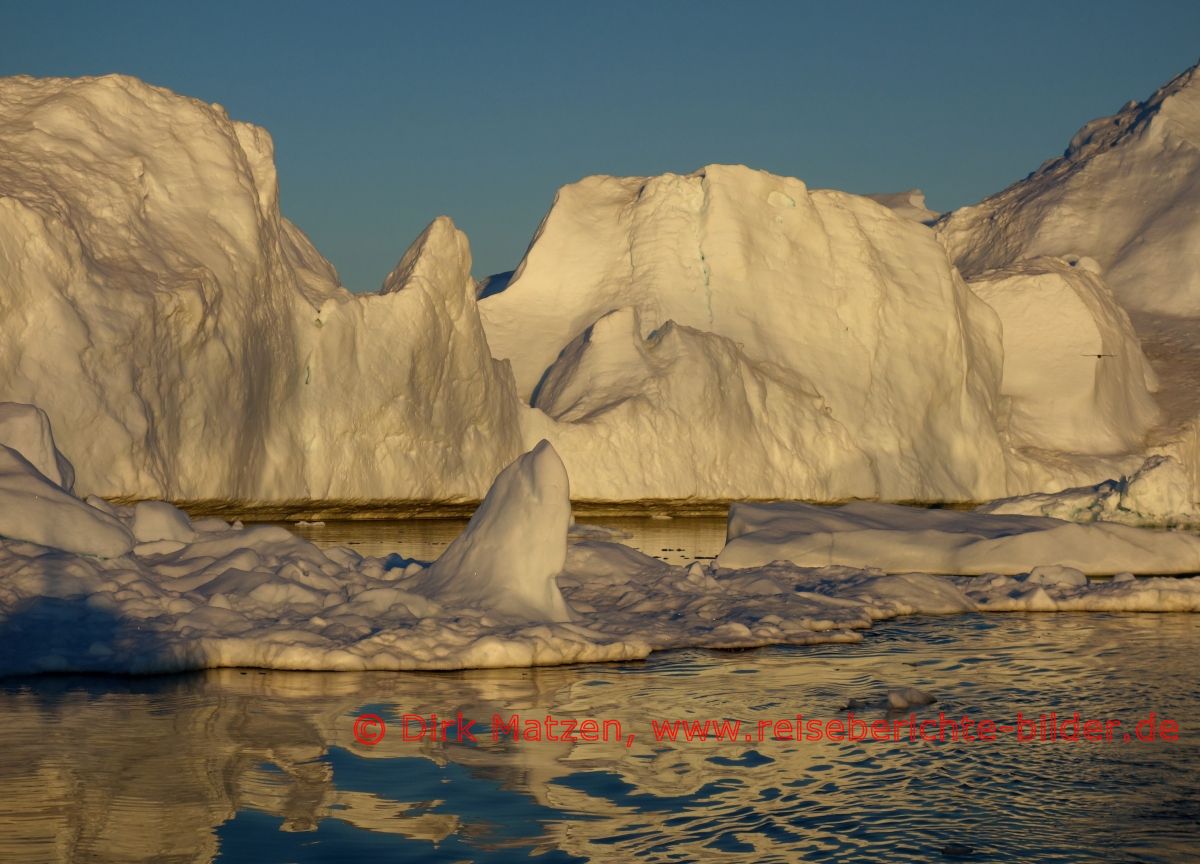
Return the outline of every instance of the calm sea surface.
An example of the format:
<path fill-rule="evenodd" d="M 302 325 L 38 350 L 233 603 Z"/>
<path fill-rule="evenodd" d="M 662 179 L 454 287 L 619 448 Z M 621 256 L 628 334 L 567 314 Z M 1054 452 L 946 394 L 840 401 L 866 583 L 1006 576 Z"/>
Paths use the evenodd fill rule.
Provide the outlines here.
<path fill-rule="evenodd" d="M 365 556 L 384 556 L 395 551 L 417 560 L 434 560 L 467 525 L 468 519 L 442 518 L 422 518 L 405 520 L 354 521 L 331 521 L 313 524 L 279 523 L 320 546 L 346 546 Z M 619 516 L 615 517 L 580 517 L 578 521 L 581 531 L 598 526 L 615 533 L 612 539 L 638 549 L 644 553 L 673 564 L 684 564 L 696 560 L 716 557 L 724 545 L 726 530 L 726 516 L 692 516 L 681 518 L 657 518 L 642 516 Z"/>
<path fill-rule="evenodd" d="M 291 673 L 231 670 L 165 677 L 0 679 L 0 861 L 284 862 L 363 861 L 772 861 L 1189 862 L 1200 858 L 1200 620 L 1190 615 L 1055 615 L 915 617 L 877 626 L 861 644 L 730 652 L 686 651 L 657 655 L 638 663 L 453 673 Z M 868 702 L 855 716 L 894 723 L 909 716 L 878 703 L 889 687 L 919 687 L 939 700 L 913 711 L 919 721 L 945 716 L 1014 724 L 1018 713 L 1119 721 L 1131 733 L 1151 713 L 1179 724 L 1178 741 L 1031 741 L 1001 731 L 993 742 L 758 740 L 758 724 L 796 718 L 847 721 L 850 699 Z M 341 523 L 306 530 L 319 542 L 356 543 L 360 551 L 432 557 L 463 525 L 423 519 L 413 535 L 395 523 Z M 670 560 L 716 554 L 724 520 L 607 520 L 594 520 L 636 534 L 626 541 Z M 559 736 L 571 720 L 609 721 L 610 741 L 493 740 L 491 731 L 515 715 Z M 656 741 L 652 721 L 741 720 L 737 741 Z M 403 714 L 472 720 L 476 742 L 404 740 Z M 356 717 L 374 713 L 388 725 L 382 740 L 370 747 L 356 740 Z M 379 727 L 360 724 L 358 733 L 376 735 Z"/>

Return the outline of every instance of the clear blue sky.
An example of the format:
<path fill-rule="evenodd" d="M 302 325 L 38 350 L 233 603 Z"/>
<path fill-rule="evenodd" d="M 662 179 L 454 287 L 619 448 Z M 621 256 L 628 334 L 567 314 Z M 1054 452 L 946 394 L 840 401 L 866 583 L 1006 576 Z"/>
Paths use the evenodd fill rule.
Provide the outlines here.
<path fill-rule="evenodd" d="M 353 290 L 373 290 L 419 231 L 437 214 L 450 214 L 471 237 L 478 276 L 515 267 L 557 187 L 592 173 L 637 174 L 689 171 L 709 162 L 739 162 L 854 192 L 893 191 L 919 185 L 937 210 L 971 203 L 1019 178 L 1062 150 L 1080 124 L 1145 95 L 1200 58 L 1200 2 L 731 2 L 360 2 L 0 2 L 0 74 L 75 75 L 123 72 L 227 107 L 232 116 L 265 126 L 275 138 L 284 213 L 307 232 Z"/>

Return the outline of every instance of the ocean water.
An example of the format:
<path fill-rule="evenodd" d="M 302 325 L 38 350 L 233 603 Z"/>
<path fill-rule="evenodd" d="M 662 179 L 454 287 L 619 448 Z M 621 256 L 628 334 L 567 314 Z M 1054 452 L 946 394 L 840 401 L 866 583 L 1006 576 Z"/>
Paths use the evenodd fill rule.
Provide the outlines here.
<path fill-rule="evenodd" d="M 913 617 L 875 626 L 860 644 L 731 652 L 679 651 L 632 663 L 449 673 L 301 673 L 225 670 L 177 676 L 0 678 L 0 861 L 286 862 L 365 861 L 897 861 L 1180 862 L 1200 860 L 1200 624 L 1194 615 L 1054 615 Z M 786 722 L 848 720 L 850 700 L 857 720 L 889 724 L 964 717 L 1011 727 L 1021 717 L 1121 721 L 1110 741 L 1019 740 L 1016 732 L 997 731 L 995 740 L 789 740 Z M 646 520 L 650 532 L 626 540 L 661 556 L 706 554 L 714 525 Z M 741 722 L 731 741 L 688 740 L 679 727 L 672 742 L 661 723 Z M 916 687 L 938 698 L 934 704 L 894 712 L 883 703 L 889 688 Z M 467 736 L 428 734 L 431 716 L 462 719 Z M 541 739 L 498 734 L 515 716 Z M 403 528 L 373 539 L 361 531 L 336 540 L 389 544 Z M 609 740 L 579 740 L 589 718 Z M 424 526 L 431 551 L 450 537 Z M 420 558 L 412 537 L 400 537 L 403 552 Z M 1156 741 L 1144 738 L 1151 711 Z"/>
<path fill-rule="evenodd" d="M 346 546 L 365 556 L 384 556 L 399 551 L 407 557 L 423 561 L 434 560 L 467 525 L 466 518 L 418 518 L 404 520 L 334 521 L 312 524 L 279 523 L 321 547 Z M 724 545 L 727 519 L 724 515 L 671 518 L 640 516 L 580 516 L 576 519 L 582 530 L 598 526 L 614 532 L 611 538 L 672 564 L 683 564 L 715 557 Z"/>

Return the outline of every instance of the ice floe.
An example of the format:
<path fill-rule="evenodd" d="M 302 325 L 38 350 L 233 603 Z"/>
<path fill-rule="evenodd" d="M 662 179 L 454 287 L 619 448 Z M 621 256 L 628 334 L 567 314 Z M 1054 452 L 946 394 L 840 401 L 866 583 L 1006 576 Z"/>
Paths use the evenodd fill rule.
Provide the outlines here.
<path fill-rule="evenodd" d="M 1021 574 L 1044 565 L 1062 565 L 1093 575 L 1122 573 L 1149 574 L 1200 573 L 1200 536 L 1184 532 L 1150 530 L 1106 522 L 1078 523 L 1043 516 L 1005 515 L 858 502 L 832 508 L 792 502 L 768 504 L 733 504 L 730 512 L 727 544 L 715 560 L 724 567 L 746 568 L 783 560 L 808 568 L 834 565 L 882 569 L 894 573 L 917 571 L 942 574 Z"/>
<path fill-rule="evenodd" d="M 551 445 L 544 442 L 503 470 L 467 530 L 429 566 L 402 556 L 363 557 L 346 548 L 322 550 L 280 527 L 189 518 L 165 502 L 143 502 L 131 507 L 80 501 L 46 479 L 12 448 L 3 448 L 20 483 L 5 482 L 0 545 L 0 675 L 57 671 L 146 673 L 229 666 L 322 670 L 431 669 L 541 665 L 640 658 L 655 650 L 689 647 L 729 648 L 854 641 L 875 621 L 910 614 L 958 614 L 981 611 L 1200 611 L 1200 578 L 1137 578 L 1126 572 L 1107 582 L 1090 581 L 1078 570 L 1048 562 L 1074 560 L 1071 532 L 1064 553 L 1027 572 L 976 577 L 884 572 L 872 566 L 809 566 L 787 562 L 788 543 L 763 544 L 771 524 L 796 527 L 798 515 L 836 535 L 852 521 L 883 523 L 888 543 L 864 547 L 915 555 L 914 547 L 944 548 L 945 535 L 984 544 L 1008 532 L 1046 542 L 1060 529 L 1019 532 L 1044 522 L 1079 530 L 1090 546 L 1121 550 L 1117 540 L 1167 556 L 1200 546 L 1200 538 L 1111 525 L 1085 527 L 1037 517 L 964 514 L 893 507 L 872 511 L 735 507 L 731 543 L 717 561 L 673 567 L 620 544 L 591 539 L 568 541 L 570 515 L 566 472 Z M 983 540 L 962 526 L 994 525 Z M 940 530 L 918 527 L 931 513 Z"/>

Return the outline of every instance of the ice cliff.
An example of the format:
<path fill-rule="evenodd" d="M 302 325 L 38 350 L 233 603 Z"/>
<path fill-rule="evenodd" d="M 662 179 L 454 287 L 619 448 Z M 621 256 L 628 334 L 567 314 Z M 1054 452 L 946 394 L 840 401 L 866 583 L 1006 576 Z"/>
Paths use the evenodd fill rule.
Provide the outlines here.
<path fill-rule="evenodd" d="M 1049 352 L 1045 362 L 1023 364 L 1043 379 L 1042 417 L 1033 424 L 1017 420 L 1024 431 L 1062 448 L 1065 438 L 1049 429 L 1064 418 L 1075 398 L 1066 392 L 1044 399 L 1059 382 L 1079 396 L 1087 380 L 1082 366 L 1062 376 L 1068 345 L 1079 346 L 1081 354 L 1094 354 L 1094 422 L 1062 427 L 1070 451 L 1098 452 L 1107 437 L 1109 451 L 1124 445 L 1134 457 L 1112 477 L 1137 469 L 1136 459 L 1162 456 L 1176 464 L 1170 484 L 1150 496 L 1157 502 L 1148 510 L 1160 512 L 1164 501 L 1183 501 L 1175 516 L 1191 518 L 1200 501 L 1200 402 L 1195 384 L 1200 372 L 1200 206 L 1200 66 L 1192 66 L 1142 101 L 1130 101 L 1113 115 L 1085 123 L 1062 154 L 995 195 L 946 215 L 934 226 L 957 266 L 989 304 L 1005 281 L 1016 290 L 1005 302 L 1011 314 L 1035 295 L 1028 275 L 1054 257 L 1074 269 L 1076 301 L 1059 289 L 1063 303 L 1036 313 L 1028 306 L 1016 331 L 1028 350 L 1038 329 L 1058 334 L 1053 343 L 1041 342 L 1036 352 Z M 1009 462 L 1016 490 L 1092 484 L 1103 468 L 1056 454 L 1024 452 Z M 1099 279 L 1113 294 L 1091 285 L 1093 319 L 1108 336 L 1086 335 L 1097 328 L 1070 324 L 1084 297 L 1079 288 Z M 1153 415 L 1137 381 L 1144 352 L 1158 385 Z M 1049 273 L 1039 278 L 1044 305 L 1050 303 Z M 1159 482 L 1161 470 L 1145 477 L 1146 489 Z M 1018 429 L 1017 444 L 1030 444 L 1031 436 Z M 1019 371 L 1006 356 L 1005 371 Z M 1091 352 L 1084 342 L 1107 346 Z M 1007 322 L 1005 350 L 1011 349 Z M 1113 386 L 1123 377 L 1126 387 Z"/>
<path fill-rule="evenodd" d="M 556 442 L 581 497 L 610 497 L 618 483 L 643 495 L 941 498 L 987 498 L 1004 487 L 1004 455 L 995 420 L 1001 362 L 997 316 L 962 283 L 932 232 L 865 198 L 827 190 L 809 190 L 801 181 L 739 166 L 711 165 L 693 174 L 626 178 L 592 177 L 563 188 L 507 287 L 479 302 L 492 353 L 512 362 L 520 393 L 559 424 L 535 423 L 537 434 Z M 589 389 L 585 403 L 568 396 Z"/>
<path fill-rule="evenodd" d="M 446 220 L 437 220 L 411 249 L 378 295 L 355 297 L 340 287 L 333 270 L 296 227 L 280 216 L 271 139 L 263 129 L 229 119 L 222 107 L 179 96 L 125 76 L 76 79 L 7 78 L 0 82 L 0 399 L 37 403 L 50 416 L 66 450 L 76 455 L 80 490 L 135 497 L 267 499 L 308 498 L 479 498 L 494 473 L 520 451 L 515 399 L 507 371 L 491 361 L 475 312 L 467 240 Z"/>
<path fill-rule="evenodd" d="M 118 75 L 96 79 L 0 79 L 0 400 L 39 405 L 75 461 L 74 487 L 81 495 L 182 500 L 478 500 L 499 470 L 543 438 L 563 457 L 577 498 L 852 498 L 971 500 L 1098 483 L 1139 467 L 1160 416 L 1150 394 L 1156 382 L 1120 302 L 1132 278 L 1157 279 L 1093 249 L 1113 270 L 1079 266 L 1080 237 L 1072 236 L 1070 259 L 1015 260 L 1018 245 L 980 229 L 967 210 L 941 222 L 941 235 L 971 278 L 964 282 L 935 232 L 919 223 L 928 213 L 917 191 L 870 200 L 739 166 L 712 165 L 690 175 L 589 178 L 562 188 L 516 272 L 477 285 L 466 238 L 445 216 L 432 221 L 373 295 L 351 295 L 302 232 L 280 215 L 271 141 L 264 129 L 231 120 L 223 109 Z M 1194 180 L 1190 72 L 1163 90 L 1115 133 L 1102 124 L 1077 142 L 1051 187 L 1073 188 L 1074 175 L 1143 139 L 1171 149 L 1169 195 L 1135 188 L 1165 214 L 1145 243 L 1167 259 L 1190 229 L 1184 202 Z"/>

